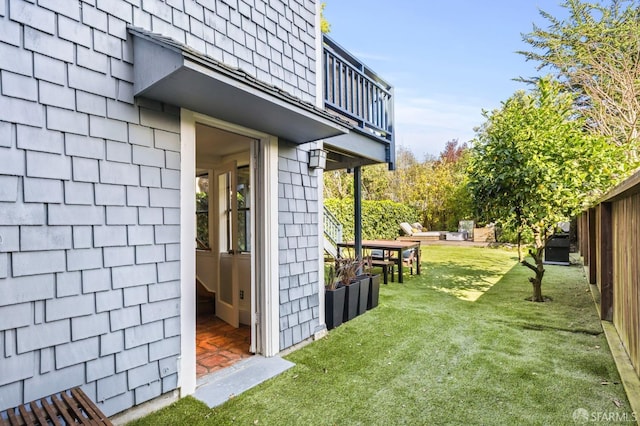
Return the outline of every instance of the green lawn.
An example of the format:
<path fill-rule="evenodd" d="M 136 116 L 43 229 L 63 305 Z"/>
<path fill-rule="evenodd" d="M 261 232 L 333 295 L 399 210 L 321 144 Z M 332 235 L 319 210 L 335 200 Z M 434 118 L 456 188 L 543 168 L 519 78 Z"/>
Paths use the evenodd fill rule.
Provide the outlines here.
<path fill-rule="evenodd" d="M 332 331 L 328 336 L 287 356 L 296 366 L 283 374 L 237 397 L 218 408 L 210 409 L 190 397 L 134 423 L 138 425 L 210 424 L 271 425 L 361 425 L 518 424 L 574 424 L 573 412 L 582 408 L 590 415 L 631 416 L 631 411 L 601 328 L 581 267 L 548 266 L 542 293 L 552 298 L 552 302 L 538 304 L 524 301 L 530 294 L 529 271 L 517 264 L 515 252 L 484 248 L 430 246 L 423 248 L 423 274 L 381 288 L 380 306 Z"/>

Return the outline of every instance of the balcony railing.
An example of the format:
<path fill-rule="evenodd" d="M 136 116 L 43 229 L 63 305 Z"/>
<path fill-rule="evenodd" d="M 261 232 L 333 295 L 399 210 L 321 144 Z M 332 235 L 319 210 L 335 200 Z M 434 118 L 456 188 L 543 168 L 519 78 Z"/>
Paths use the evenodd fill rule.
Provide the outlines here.
<path fill-rule="evenodd" d="M 374 136 L 389 141 L 393 141 L 393 88 L 360 61 L 325 35 L 323 39 L 324 89 L 324 96 L 325 108 L 354 123 L 361 129 Z"/>

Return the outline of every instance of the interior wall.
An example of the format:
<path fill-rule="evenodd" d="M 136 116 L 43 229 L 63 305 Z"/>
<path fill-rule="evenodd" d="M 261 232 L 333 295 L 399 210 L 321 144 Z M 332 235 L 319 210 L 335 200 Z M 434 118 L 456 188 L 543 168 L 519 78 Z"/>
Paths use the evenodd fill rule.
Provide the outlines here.
<path fill-rule="evenodd" d="M 246 325 L 251 325 L 251 255 L 248 253 L 244 253 L 238 256 L 238 264 L 239 272 L 238 270 L 239 289 L 241 293 L 239 305 L 240 317 L 240 323 Z"/>
<path fill-rule="evenodd" d="M 216 258 L 211 251 L 201 250 L 196 250 L 196 276 L 205 287 L 211 292 L 215 292 L 217 281 L 218 268 L 215 259 Z"/>
<path fill-rule="evenodd" d="M 251 266 L 251 255 L 247 253 L 248 254 L 240 254 L 237 259 L 238 276 L 238 280 L 240 295 L 239 305 L 240 317 L 240 323 L 246 325 L 250 325 L 251 321 Z M 224 272 L 230 270 L 232 261 L 230 257 L 226 256 L 221 258 L 220 266 L 221 268 L 221 279 L 230 279 L 230 274 Z"/>

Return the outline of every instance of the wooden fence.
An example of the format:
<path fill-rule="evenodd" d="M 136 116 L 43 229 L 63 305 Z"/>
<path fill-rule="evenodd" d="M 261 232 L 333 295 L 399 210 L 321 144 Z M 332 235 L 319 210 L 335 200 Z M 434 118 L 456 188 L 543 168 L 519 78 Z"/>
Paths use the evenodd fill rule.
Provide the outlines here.
<path fill-rule="evenodd" d="M 608 193 L 593 207 L 582 213 L 578 220 L 578 229 L 579 247 L 588 271 L 589 282 L 596 285 L 601 320 L 612 321 L 631 360 L 637 375 L 640 376 L 640 196 L 640 171 Z"/>

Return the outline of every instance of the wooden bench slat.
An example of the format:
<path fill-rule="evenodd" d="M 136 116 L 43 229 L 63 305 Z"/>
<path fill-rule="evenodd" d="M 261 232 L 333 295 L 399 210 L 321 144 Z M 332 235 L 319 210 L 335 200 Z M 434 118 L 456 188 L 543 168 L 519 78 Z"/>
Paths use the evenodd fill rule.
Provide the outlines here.
<path fill-rule="evenodd" d="M 394 282 L 394 275 L 393 270 L 396 264 L 396 261 L 392 259 L 372 259 L 371 262 L 372 266 L 378 266 L 382 267 L 383 271 L 383 280 L 384 284 L 388 284 L 388 269 L 391 268 L 391 281 Z"/>
<path fill-rule="evenodd" d="M 0 412 L 0 426 L 50 426 L 83 425 L 102 425 L 113 426 L 111 422 L 84 392 L 79 386 L 66 391 L 61 392 L 8 409 Z"/>
<path fill-rule="evenodd" d="M 109 426 L 113 426 L 109 419 L 105 416 L 80 388 L 72 388 L 71 392 L 75 399 L 82 402 L 82 406 L 85 411 L 90 414 L 90 417 L 98 423 L 96 424 L 103 424 Z"/>
<path fill-rule="evenodd" d="M 33 424 L 34 419 L 33 418 L 24 405 L 20 405 L 18 408 L 20 414 L 25 424 Z"/>
<path fill-rule="evenodd" d="M 80 393 L 78 388 L 72 388 L 71 392 L 73 399 L 78 405 L 79 409 L 82 411 L 85 416 L 89 421 L 88 424 L 98 424 L 96 420 L 98 417 L 94 411 Z"/>
<path fill-rule="evenodd" d="M 33 401 L 28 404 L 31 408 L 31 412 L 39 423 L 42 425 L 48 425 L 47 419 L 46 416 L 46 411 L 44 411 L 39 407 L 38 406 L 35 401 Z"/>
<path fill-rule="evenodd" d="M 0 426 L 12 426 L 10 425 L 8 417 L 6 420 L 4 417 L 0 416 Z"/>
<path fill-rule="evenodd" d="M 80 388 L 74 388 L 70 390 L 73 398 L 78 404 L 79 408 L 83 411 L 86 416 L 87 420 L 87 424 L 94 425 L 107 424 L 111 424 L 108 419 L 104 418 L 97 413 L 98 410 L 90 399 L 82 392 Z"/>
<path fill-rule="evenodd" d="M 79 407 L 83 410 L 90 419 L 95 419 L 99 417 L 93 409 L 92 406 L 94 404 L 88 402 L 83 393 L 81 393 L 79 388 L 74 388 L 70 390 L 74 400 L 78 403 Z"/>
<path fill-rule="evenodd" d="M 384 259 L 386 260 L 379 259 L 375 259 L 377 260 L 372 260 L 372 264 L 377 265 L 393 265 L 397 263 L 395 259 Z"/>
<path fill-rule="evenodd" d="M 10 424 L 16 426 L 21 426 L 21 424 L 15 414 L 14 409 L 14 408 L 7 410 L 7 414 L 9 419 Z"/>
<path fill-rule="evenodd" d="M 73 413 L 73 414 L 78 421 L 79 422 L 83 422 L 83 420 L 87 418 L 86 417 L 79 409 L 78 411 L 78 406 L 73 399 L 71 399 L 69 395 L 65 392 L 61 392 L 60 394 L 63 399 L 67 405 L 67 406 Z"/>
<path fill-rule="evenodd" d="M 62 426 L 62 425 L 59 421 L 58 417 L 55 410 L 51 405 L 49 401 L 48 402 L 45 398 L 41 398 L 40 402 L 43 408 L 44 408 L 48 415 L 49 419 L 53 425 L 54 426 Z"/>
<path fill-rule="evenodd" d="M 57 415 L 62 417 L 67 424 L 72 424 L 76 422 L 70 415 L 65 406 L 63 401 L 60 399 L 60 395 L 52 395 L 51 398 L 55 406 L 57 411 Z"/>

